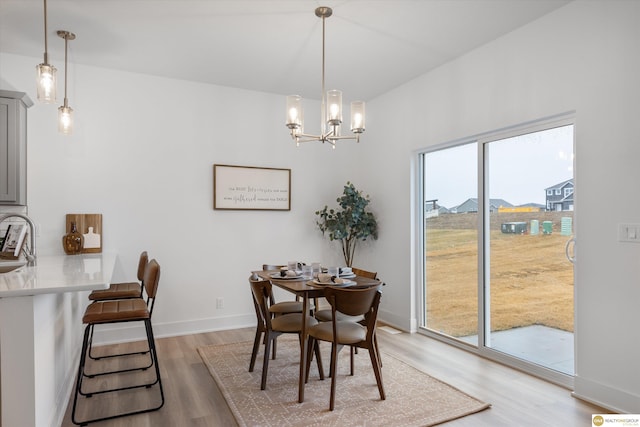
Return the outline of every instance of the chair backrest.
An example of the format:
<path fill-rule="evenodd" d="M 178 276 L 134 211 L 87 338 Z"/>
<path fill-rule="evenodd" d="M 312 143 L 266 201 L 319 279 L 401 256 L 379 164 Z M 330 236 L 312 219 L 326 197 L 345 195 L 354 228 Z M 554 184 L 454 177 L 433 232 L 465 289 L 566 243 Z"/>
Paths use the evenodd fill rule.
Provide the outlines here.
<path fill-rule="evenodd" d="M 148 256 L 147 251 L 143 251 L 140 256 L 138 266 L 137 272 L 137 276 L 138 280 L 142 283 L 144 283 L 144 275 L 145 271 L 148 261 Z"/>
<path fill-rule="evenodd" d="M 263 271 L 274 270 L 279 270 L 283 267 L 287 267 L 284 265 L 279 265 L 263 264 L 262 267 Z"/>
<path fill-rule="evenodd" d="M 271 327 L 271 316 L 269 312 L 269 304 L 271 303 L 272 293 L 272 285 L 268 280 L 258 279 L 250 279 L 249 280 L 250 285 L 258 322 L 269 331 Z"/>
<path fill-rule="evenodd" d="M 325 288 L 324 295 L 327 300 L 330 304 L 335 317 L 335 311 L 351 316 L 365 315 L 365 318 L 373 316 L 373 322 L 376 319 L 379 302 L 381 297 L 381 293 L 378 286 L 372 286 L 363 288 L 343 288 L 329 287 Z"/>
<path fill-rule="evenodd" d="M 147 295 L 147 305 L 149 308 L 149 312 L 152 313 L 156 298 L 160 275 L 160 266 L 156 260 L 152 259 L 153 260 L 149 261 L 145 269 L 143 281 L 144 282 Z"/>
<path fill-rule="evenodd" d="M 377 272 L 372 272 L 364 270 L 357 268 L 352 268 L 352 272 L 358 276 L 365 277 L 371 279 L 376 279 L 377 277 Z"/>

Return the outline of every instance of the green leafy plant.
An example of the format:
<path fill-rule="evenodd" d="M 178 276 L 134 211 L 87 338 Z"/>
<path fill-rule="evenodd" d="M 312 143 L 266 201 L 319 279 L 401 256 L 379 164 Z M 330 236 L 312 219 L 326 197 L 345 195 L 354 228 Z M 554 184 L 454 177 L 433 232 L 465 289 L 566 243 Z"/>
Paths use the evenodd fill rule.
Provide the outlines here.
<path fill-rule="evenodd" d="M 363 241 L 370 237 L 377 240 L 378 234 L 377 223 L 374 214 L 365 210 L 370 203 L 369 195 L 363 196 L 362 192 L 357 190 L 352 183 L 348 182 L 344 187 L 342 196 L 337 199 L 340 209 L 329 209 L 327 205 L 321 210 L 315 212 L 317 219 L 316 224 L 323 234 L 328 236 L 331 242 L 338 239 L 341 243 L 344 259 L 347 266 L 351 267 L 355 251 L 358 241 Z"/>

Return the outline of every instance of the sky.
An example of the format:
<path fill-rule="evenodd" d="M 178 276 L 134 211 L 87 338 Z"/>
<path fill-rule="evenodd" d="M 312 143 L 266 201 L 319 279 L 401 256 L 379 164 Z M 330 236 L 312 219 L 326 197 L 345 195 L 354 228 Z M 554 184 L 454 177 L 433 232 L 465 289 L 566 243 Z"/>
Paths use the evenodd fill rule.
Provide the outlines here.
<path fill-rule="evenodd" d="M 573 177 L 573 126 L 565 126 L 519 136 L 485 143 L 485 155 L 487 159 L 487 171 L 490 199 L 502 199 L 516 206 L 529 203 L 545 204 L 545 189 Z M 425 154 L 425 200 L 438 199 L 438 205 L 451 208 L 459 205 L 468 199 L 477 197 L 477 166 L 478 148 L 476 143 L 471 143 Z"/>

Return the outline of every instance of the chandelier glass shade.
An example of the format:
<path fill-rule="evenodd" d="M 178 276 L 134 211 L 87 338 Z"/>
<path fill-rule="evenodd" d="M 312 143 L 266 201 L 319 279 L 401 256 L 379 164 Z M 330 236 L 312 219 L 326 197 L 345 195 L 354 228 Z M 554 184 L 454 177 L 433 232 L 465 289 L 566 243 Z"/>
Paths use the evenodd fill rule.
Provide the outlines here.
<path fill-rule="evenodd" d="M 44 42 L 45 47 L 43 63 L 36 66 L 37 73 L 36 80 L 37 98 L 39 102 L 46 103 L 55 103 L 56 99 L 56 68 L 48 63 L 48 57 L 47 10 L 47 2 L 44 0 Z"/>
<path fill-rule="evenodd" d="M 304 115 L 301 96 L 295 95 L 288 96 L 286 102 L 286 125 L 290 130 L 290 135 L 297 145 L 303 142 L 311 142 L 318 141 L 323 143 L 328 142 L 335 150 L 336 141 L 353 139 L 359 142 L 360 135 L 365 129 L 365 103 L 361 101 L 355 101 L 351 103 L 351 118 L 350 129 L 353 135 L 342 136 L 339 131 L 343 120 L 342 101 L 342 92 L 338 90 L 330 90 L 325 92 L 325 19 L 332 15 L 332 9 L 328 7 L 318 7 L 315 11 L 316 16 L 322 18 L 322 43 L 321 120 L 321 135 L 304 134 Z"/>

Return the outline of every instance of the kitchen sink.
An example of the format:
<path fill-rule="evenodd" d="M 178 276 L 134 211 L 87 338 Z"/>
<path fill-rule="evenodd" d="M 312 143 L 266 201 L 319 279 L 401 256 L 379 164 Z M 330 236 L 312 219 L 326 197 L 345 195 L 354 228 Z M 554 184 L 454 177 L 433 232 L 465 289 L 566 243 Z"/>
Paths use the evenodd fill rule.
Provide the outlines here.
<path fill-rule="evenodd" d="M 10 272 L 26 265 L 26 261 L 0 261 L 0 274 Z"/>

